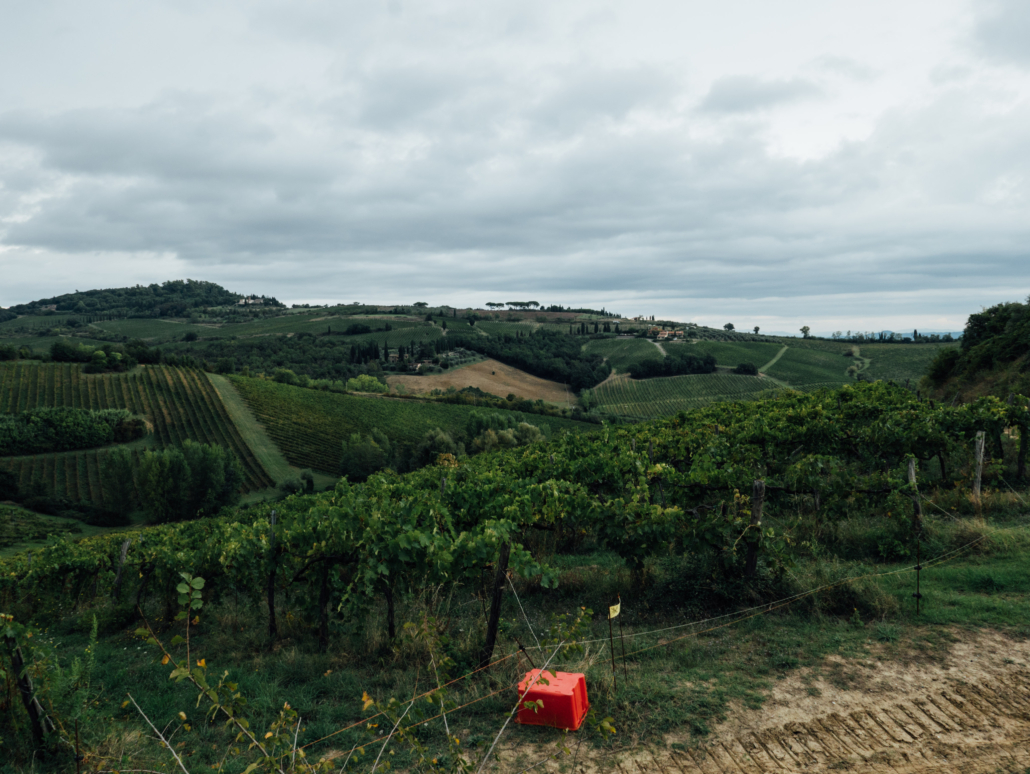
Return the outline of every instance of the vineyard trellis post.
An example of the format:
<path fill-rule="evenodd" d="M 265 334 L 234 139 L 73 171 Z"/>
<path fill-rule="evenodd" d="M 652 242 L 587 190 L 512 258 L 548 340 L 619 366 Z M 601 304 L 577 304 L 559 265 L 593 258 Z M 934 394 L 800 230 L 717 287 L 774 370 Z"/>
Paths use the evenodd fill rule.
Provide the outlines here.
<path fill-rule="evenodd" d="M 46 714 L 35 694 L 31 678 L 27 672 L 25 661 L 21 648 L 13 637 L 5 637 L 12 670 L 21 700 L 29 716 L 34 741 L 37 749 L 43 749 L 45 735 L 55 730 L 54 724 Z"/>
<path fill-rule="evenodd" d="M 501 546 L 498 556 L 496 570 L 494 579 L 492 597 L 485 642 L 481 655 L 479 667 L 484 670 L 488 667 L 494 650 L 500 617 L 502 597 L 510 553 L 510 543 L 506 540 Z"/>
<path fill-rule="evenodd" d="M 765 491 L 765 483 L 761 480 L 754 480 L 751 501 L 751 514 L 749 530 L 755 529 L 759 530 L 759 535 L 750 535 L 749 537 L 745 568 L 745 575 L 750 578 L 754 577 L 757 572 L 757 563 L 760 538 L 761 520 Z"/>
<path fill-rule="evenodd" d="M 274 640 L 278 635 L 275 611 L 275 581 L 277 565 L 276 526 L 276 511 L 272 510 L 270 516 L 270 533 L 269 537 L 271 565 L 267 581 L 267 603 L 269 614 L 269 637 Z"/>
<path fill-rule="evenodd" d="M 1016 476 L 1021 480 L 1025 479 L 1027 473 L 1026 469 L 1027 459 L 1028 445 L 1030 445 L 1030 432 L 1028 432 L 1028 427 L 1024 424 L 1017 425 L 1019 433 L 1019 446 L 1016 465 Z"/>
<path fill-rule="evenodd" d="M 923 514 L 919 492 L 917 484 L 915 458 L 910 458 L 908 462 L 908 480 L 912 490 L 911 498 L 913 503 L 913 529 L 918 533 L 922 528 L 922 520 Z"/>
<path fill-rule="evenodd" d="M 974 505 L 978 517 L 982 516 L 981 490 L 985 440 L 985 431 L 981 430 L 976 433 L 975 442 L 975 474 L 973 488 Z"/>
<path fill-rule="evenodd" d="M 131 539 L 126 539 L 123 543 L 121 548 L 119 562 L 115 578 L 113 583 L 112 596 L 116 601 L 118 598 L 124 565 L 126 561 L 129 548 L 131 544 Z"/>

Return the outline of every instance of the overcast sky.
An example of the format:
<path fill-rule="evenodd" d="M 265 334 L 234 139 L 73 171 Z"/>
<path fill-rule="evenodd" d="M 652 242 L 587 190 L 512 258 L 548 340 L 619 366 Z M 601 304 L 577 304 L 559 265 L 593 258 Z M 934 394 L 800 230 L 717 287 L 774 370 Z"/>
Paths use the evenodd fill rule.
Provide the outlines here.
<path fill-rule="evenodd" d="M 775 0 L 584 2 L 568 0 L 308 0 L 235 2 L 136 0 L 0 0 L 0 306 L 70 291 L 195 277 L 292 302 L 414 302 L 469 304 L 526 299 L 773 330 L 895 329 L 960 330 L 970 311 L 1030 295 L 1030 3 L 1025 0 Z"/>

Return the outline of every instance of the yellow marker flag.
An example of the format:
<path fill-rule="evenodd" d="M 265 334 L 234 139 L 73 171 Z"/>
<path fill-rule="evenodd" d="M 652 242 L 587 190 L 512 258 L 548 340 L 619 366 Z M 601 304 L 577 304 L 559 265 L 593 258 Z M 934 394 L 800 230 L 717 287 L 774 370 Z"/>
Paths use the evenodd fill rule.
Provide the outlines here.
<path fill-rule="evenodd" d="M 621 602 L 617 604 L 609 607 L 609 619 L 613 619 L 619 615 L 621 607 Z"/>

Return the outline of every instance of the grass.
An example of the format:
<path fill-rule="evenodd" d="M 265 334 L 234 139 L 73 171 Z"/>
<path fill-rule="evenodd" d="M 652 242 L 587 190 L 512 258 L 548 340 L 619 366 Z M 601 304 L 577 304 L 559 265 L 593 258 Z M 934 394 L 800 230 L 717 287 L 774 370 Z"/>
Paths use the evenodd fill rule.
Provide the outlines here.
<path fill-rule="evenodd" d="M 249 447 L 273 480 L 278 483 L 293 477 L 300 471 L 292 467 L 250 410 L 230 380 L 224 376 L 212 374 L 206 376 L 214 387 L 226 408 L 234 424 Z"/>

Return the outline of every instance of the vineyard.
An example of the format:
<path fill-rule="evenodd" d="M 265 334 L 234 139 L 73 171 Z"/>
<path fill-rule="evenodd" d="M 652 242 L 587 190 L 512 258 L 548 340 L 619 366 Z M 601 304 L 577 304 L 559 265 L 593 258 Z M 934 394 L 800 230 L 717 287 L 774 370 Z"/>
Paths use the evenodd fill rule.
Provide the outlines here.
<path fill-rule="evenodd" d="M 584 351 L 600 355 L 606 358 L 608 363 L 619 372 L 625 373 L 631 364 L 647 359 L 654 359 L 663 357 L 661 352 L 650 340 L 637 338 L 592 339 L 584 345 Z"/>
<path fill-rule="evenodd" d="M 214 668 L 255 677 L 246 690 L 250 695 L 279 663 L 298 676 L 314 661 L 318 688 L 294 699 L 305 720 L 288 726 L 309 759 L 365 744 L 370 706 L 404 693 L 388 727 L 422 689 L 433 693 L 436 680 L 424 677 L 433 652 L 447 655 L 456 681 L 481 666 L 504 678 L 461 686 L 463 705 L 507 690 L 507 699 L 479 706 L 462 718 L 488 711 L 495 729 L 511 709 L 510 674 L 518 679 L 522 619 L 538 621 L 541 643 L 523 642 L 538 664 L 567 644 L 595 649 L 562 654 L 557 663 L 583 664 L 598 706 L 638 722 L 639 738 L 660 739 L 671 729 L 692 729 L 691 743 L 717 723 L 725 697 L 713 648 L 748 651 L 736 667 L 761 689 L 791 669 L 808 665 L 801 653 L 815 637 L 836 657 L 845 641 L 867 655 L 869 646 L 898 639 L 881 619 L 912 603 L 912 548 L 921 540 L 923 562 L 978 547 L 976 571 L 954 581 L 980 591 L 964 598 L 982 620 L 1008 615 L 1024 626 L 1026 572 L 1014 557 L 1004 575 L 984 557 L 1007 539 L 981 519 L 957 522 L 952 505 L 969 514 L 970 488 L 954 484 L 977 465 L 978 439 L 1025 438 L 1030 422 L 1025 400 L 1009 405 L 991 397 L 955 408 L 921 400 L 901 387 L 878 382 L 804 395 L 790 391 L 768 401 L 718 404 L 660 421 L 598 430 L 399 475 L 386 471 L 361 484 L 338 483 L 333 491 L 259 506 L 228 516 L 154 527 L 137 534 L 60 541 L 2 561 L 0 601 L 18 620 L 52 626 L 110 610 L 139 611 L 153 621 L 203 589 L 203 609 L 192 623 L 190 673 L 204 680 L 214 638 L 227 643 Z M 113 627 L 121 657 L 137 665 L 128 678 L 165 692 L 146 706 L 162 727 L 181 707 L 195 715 L 190 686 L 163 678 L 158 650 L 149 658 L 128 648 L 122 623 Z M 633 699 L 631 716 L 623 693 L 613 700 L 601 627 L 590 611 L 615 601 L 621 593 L 629 634 L 617 679 Z M 924 607 L 917 637 L 925 646 L 933 620 L 958 615 L 948 604 L 937 560 L 923 577 Z M 560 571 L 560 562 L 580 558 L 577 540 L 585 540 L 607 564 L 588 575 Z M 193 763 L 217 764 L 222 738 L 212 723 L 201 748 L 186 737 Z M 1012 442 L 989 450 L 984 481 L 997 483 L 1015 455 Z M 916 705 L 944 725 L 963 703 Z M 912 506 L 940 495 L 948 500 L 943 518 Z M 425 744 L 443 744 L 436 707 L 406 720 L 438 719 Z M 644 603 L 673 607 L 684 600 L 677 618 L 654 619 Z M 155 628 L 177 661 L 187 656 L 163 625 Z M 123 689 L 108 710 L 126 721 Z M 855 721 L 853 735 L 878 728 L 876 719 Z M 420 634 L 428 603 L 441 612 Z M 265 692 L 259 704 L 280 707 L 284 698 Z M 360 682 L 346 669 L 363 667 L 359 653 L 370 655 Z M 791 627 L 807 610 L 813 613 L 808 628 Z M 503 581 L 519 589 L 521 613 Z M 659 715 L 676 701 L 687 703 L 674 715 Z M 446 708 L 456 729 L 457 700 Z M 874 574 L 891 578 L 870 591 Z M 753 709 L 761 697 L 740 691 Z M 275 721 L 264 711 L 259 733 Z M 966 693 L 975 709 L 984 693 Z M 512 600 L 501 625 L 501 599 Z M 556 614 L 549 632 L 543 607 Z M 805 586 L 792 585 L 806 565 Z M 794 600 L 789 614 L 771 612 Z M 739 623 L 733 634 L 714 631 Z M 620 583 L 599 580 L 618 573 Z"/>
<path fill-rule="evenodd" d="M 75 502 L 83 502 L 107 508 L 115 505 L 106 497 L 102 486 L 101 473 L 104 451 L 96 449 L 76 452 L 0 458 L 0 468 L 16 474 L 20 491 L 29 491 L 32 485 L 42 485 L 55 496 Z M 134 454 L 138 455 L 140 450 L 135 450 Z"/>
<path fill-rule="evenodd" d="M 806 384 L 834 382 L 839 385 L 852 380 L 846 372 L 853 362 L 851 358 L 842 356 L 847 347 L 837 346 L 835 351 L 790 347 L 766 373 L 772 378 L 786 382 L 792 386 L 799 387 Z"/>
<path fill-rule="evenodd" d="M 931 362 L 942 349 L 958 347 L 954 344 L 918 344 L 908 345 L 874 344 L 855 345 L 862 356 L 872 359 L 865 373 L 871 380 L 879 379 L 901 381 L 908 379 L 917 382 L 927 371 Z"/>
<path fill-rule="evenodd" d="M 677 347 L 687 347 L 688 353 L 700 356 L 706 354 L 712 354 L 720 366 L 727 366 L 734 367 L 744 362 L 749 362 L 760 368 L 774 357 L 782 349 L 782 345 L 778 343 L 758 342 L 726 342 L 702 341 L 695 344 L 670 344 L 664 345 L 671 354 Z"/>
<path fill-rule="evenodd" d="M 601 408 L 606 412 L 617 415 L 644 419 L 661 417 L 723 401 L 751 400 L 767 396 L 780 389 L 777 385 L 760 377 L 720 373 L 634 380 L 626 376 L 617 376 L 606 381 L 593 390 L 593 394 Z"/>
<path fill-rule="evenodd" d="M 151 341 L 163 341 L 182 338 L 187 333 L 194 333 L 201 337 L 223 336 L 227 334 L 222 333 L 218 327 L 207 325 L 174 322 L 162 319 L 146 318 L 128 318 L 93 323 L 91 327 L 100 329 L 108 333 Z"/>
<path fill-rule="evenodd" d="M 146 418 L 152 427 L 153 441 L 157 446 L 179 446 L 186 439 L 230 448 L 240 460 L 246 473 L 246 490 L 263 489 L 275 485 L 238 433 L 217 393 L 205 375 L 197 370 L 159 366 L 143 367 L 130 374 L 86 375 L 77 364 L 40 364 L 18 361 L 0 365 L 0 413 L 15 413 L 42 406 L 66 406 L 91 409 L 123 408 Z M 58 493 L 76 500 L 89 491 L 89 502 L 102 502 L 97 473 L 102 450 L 64 455 L 41 455 L 0 459 L 0 466 L 12 471 L 24 482 L 41 481 Z"/>
<path fill-rule="evenodd" d="M 428 431 L 437 427 L 452 433 L 463 431 L 474 406 L 457 405 L 409 400 L 371 398 L 322 392 L 256 379 L 233 377 L 232 381 L 252 412 L 257 416 L 291 465 L 334 474 L 339 471 L 343 440 L 354 433 L 368 435 L 375 427 L 386 435 L 393 443 L 408 447 L 416 445 Z M 566 429 L 570 430 L 591 429 L 596 426 L 559 418 L 529 416 L 525 420 L 533 424 L 548 424 L 553 430 Z"/>

